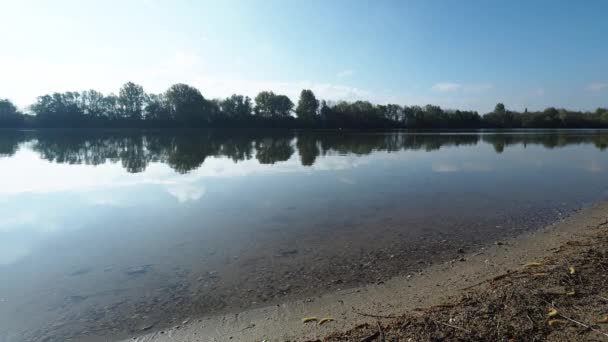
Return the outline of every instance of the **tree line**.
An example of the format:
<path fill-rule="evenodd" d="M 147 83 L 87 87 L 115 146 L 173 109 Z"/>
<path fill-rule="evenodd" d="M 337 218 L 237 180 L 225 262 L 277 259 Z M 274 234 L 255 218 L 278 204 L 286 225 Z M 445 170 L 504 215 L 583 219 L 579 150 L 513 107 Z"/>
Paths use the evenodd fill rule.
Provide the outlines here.
<path fill-rule="evenodd" d="M 542 111 L 520 112 L 508 110 L 503 103 L 498 103 L 492 112 L 481 115 L 475 111 L 447 110 L 435 105 L 417 106 L 403 106 L 396 104 L 380 105 L 365 101 L 346 102 L 342 101 L 332 103 L 318 99 L 312 91 L 307 89 L 302 90 L 297 104 L 293 103 L 289 97 L 269 91 L 262 91 L 254 98 L 236 94 L 223 99 L 206 99 L 197 88 L 184 84 L 175 84 L 161 94 L 146 93 L 141 85 L 129 82 L 121 87 L 118 93 L 105 95 L 97 90 L 56 93 L 39 96 L 29 108 L 32 115 L 21 113 L 11 101 L 0 99 L 0 127 L 61 128 L 73 127 L 110 128 L 202 128 L 225 127 L 248 128 L 386 128 L 439 129 L 459 128 L 463 129 L 494 128 L 608 128 L 608 108 L 599 108 L 592 112 L 574 111 L 550 107 Z"/>

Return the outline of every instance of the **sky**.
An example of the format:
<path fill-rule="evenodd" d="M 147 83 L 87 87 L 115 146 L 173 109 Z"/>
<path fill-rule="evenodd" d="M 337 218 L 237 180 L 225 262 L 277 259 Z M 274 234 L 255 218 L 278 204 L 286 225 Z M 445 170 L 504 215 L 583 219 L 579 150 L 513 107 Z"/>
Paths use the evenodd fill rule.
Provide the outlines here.
<path fill-rule="evenodd" d="M 295 103 L 302 88 L 312 89 L 319 98 L 330 100 L 359 100 L 406 105 L 436 104 L 449 109 L 470 109 L 486 113 L 498 102 L 504 102 L 507 108 L 536 110 L 551 106 L 585 110 L 608 106 L 608 1 L 595 0 L 581 1 L 498 1 L 454 1 L 256 0 L 165 1 L 157 0 L 104 1 L 40 0 L 3 0 L 0 5 L 0 98 L 8 98 L 25 110 L 40 95 L 60 91 L 80 91 L 88 89 L 117 93 L 121 85 L 128 81 L 141 84 L 148 93 L 161 93 L 174 83 L 186 83 L 199 88 L 206 98 L 226 97 L 234 93 L 255 96 L 259 91 L 269 90 L 290 96 Z"/>

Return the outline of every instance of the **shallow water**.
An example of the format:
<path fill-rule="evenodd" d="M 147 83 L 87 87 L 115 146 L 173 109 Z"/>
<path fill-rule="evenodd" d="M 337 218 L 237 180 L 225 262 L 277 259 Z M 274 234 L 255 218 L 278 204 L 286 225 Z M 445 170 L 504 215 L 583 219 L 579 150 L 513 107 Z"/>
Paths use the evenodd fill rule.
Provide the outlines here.
<path fill-rule="evenodd" d="M 231 131 L 144 132 L 91 130 L 86 132 L 60 131 L 0 131 L 0 341 L 85 339 L 92 336 L 125 337 L 179 322 L 188 316 L 234 311 L 309 296 L 339 288 L 382 281 L 392 276 L 417 271 L 432 262 L 460 258 L 459 249 L 466 251 L 550 223 L 581 207 L 608 197 L 608 132 L 591 130 L 433 133 L 323 131 L 315 132 L 273 131 Z"/>

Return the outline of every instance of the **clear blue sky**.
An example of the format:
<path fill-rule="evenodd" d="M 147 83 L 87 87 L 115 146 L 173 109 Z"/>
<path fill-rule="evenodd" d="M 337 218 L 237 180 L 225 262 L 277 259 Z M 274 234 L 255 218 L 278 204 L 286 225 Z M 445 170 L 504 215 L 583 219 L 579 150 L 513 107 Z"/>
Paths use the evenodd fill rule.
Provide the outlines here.
<path fill-rule="evenodd" d="M 379 103 L 389 102 L 410 105 L 438 104 L 444 107 L 489 111 L 498 100 L 515 109 L 541 109 L 549 105 L 577 109 L 591 109 L 608 104 L 608 1 L 389 1 L 319 0 L 165 1 L 145 0 L 119 1 L 16 0 L 0 2 L 0 98 L 10 98 L 22 107 L 34 102 L 35 96 L 55 91 L 97 89 L 105 93 L 114 92 L 126 81 L 140 83 L 148 92 L 161 92 L 173 83 L 182 82 L 198 87 L 205 96 L 211 98 L 240 93 L 252 96 L 262 90 L 273 90 L 296 98 L 301 88 L 311 88 L 322 98 L 333 100 L 367 99 Z"/>

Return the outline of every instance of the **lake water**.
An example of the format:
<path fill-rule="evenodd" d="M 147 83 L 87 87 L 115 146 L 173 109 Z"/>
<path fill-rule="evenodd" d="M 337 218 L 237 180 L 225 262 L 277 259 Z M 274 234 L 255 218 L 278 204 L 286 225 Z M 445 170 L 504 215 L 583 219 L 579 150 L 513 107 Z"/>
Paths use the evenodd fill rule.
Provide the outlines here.
<path fill-rule="evenodd" d="M 307 297 L 335 289 L 382 281 L 392 276 L 418 271 L 432 263 L 461 257 L 457 250 L 473 251 L 480 246 L 553 222 L 580 208 L 608 197 L 608 131 L 581 130 L 573 131 L 534 131 L 435 133 L 326 131 L 312 132 L 276 131 L 200 131 L 172 132 L 94 131 L 0 131 L 0 341 L 34 341 L 95 340 L 96 336 L 122 338 L 181 322 L 185 317 L 233 311 Z"/>

